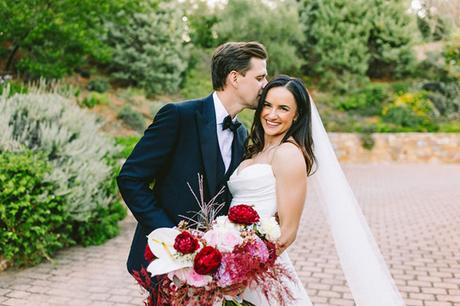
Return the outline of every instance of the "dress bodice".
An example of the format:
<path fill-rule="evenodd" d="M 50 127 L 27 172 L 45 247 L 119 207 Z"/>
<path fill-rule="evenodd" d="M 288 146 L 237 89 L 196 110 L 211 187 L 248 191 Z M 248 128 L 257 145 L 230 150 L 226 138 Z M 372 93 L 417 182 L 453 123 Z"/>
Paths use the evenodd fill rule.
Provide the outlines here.
<path fill-rule="evenodd" d="M 276 180 L 271 165 L 266 163 L 255 163 L 240 170 L 238 167 L 231 176 L 228 182 L 228 187 L 233 197 L 231 205 L 244 204 L 252 205 L 259 214 L 261 216 L 272 216 L 277 212 L 276 197 Z"/>
<path fill-rule="evenodd" d="M 231 176 L 228 182 L 228 187 L 233 196 L 231 206 L 241 204 L 251 204 L 261 217 L 269 217 L 274 215 L 277 211 L 276 188 L 276 179 L 271 165 L 266 163 L 255 163 L 240 170 L 238 167 Z M 286 280 L 285 285 L 290 287 L 294 300 L 289 306 L 313 306 L 295 271 L 286 251 L 278 257 L 277 262 L 283 265 L 293 273 L 295 280 Z M 278 303 L 273 300 L 268 301 L 259 289 L 254 289 L 248 288 L 242 293 L 242 298 L 256 305 L 263 306 L 277 305 Z"/>

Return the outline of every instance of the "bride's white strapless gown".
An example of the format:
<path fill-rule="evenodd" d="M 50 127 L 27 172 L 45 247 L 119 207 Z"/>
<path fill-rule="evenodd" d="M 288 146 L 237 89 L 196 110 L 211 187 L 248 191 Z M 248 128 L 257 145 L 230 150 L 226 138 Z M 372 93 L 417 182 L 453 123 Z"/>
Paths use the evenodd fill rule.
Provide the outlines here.
<path fill-rule="evenodd" d="M 249 204 L 254 206 L 254 208 L 260 215 L 265 217 L 274 216 L 277 210 L 276 197 L 276 179 L 274 175 L 270 164 L 255 163 L 239 170 L 239 166 L 231 176 L 228 182 L 228 187 L 233 197 L 233 199 L 230 206 L 240 204 Z M 312 305 L 307 293 L 297 275 L 287 253 L 285 252 L 276 260 L 280 263 L 286 266 L 294 275 L 295 281 L 288 284 L 294 296 L 295 300 L 289 305 L 308 306 Z M 242 295 L 243 299 L 248 301 L 258 306 L 277 305 L 276 302 L 267 300 L 260 290 L 247 288 Z"/>

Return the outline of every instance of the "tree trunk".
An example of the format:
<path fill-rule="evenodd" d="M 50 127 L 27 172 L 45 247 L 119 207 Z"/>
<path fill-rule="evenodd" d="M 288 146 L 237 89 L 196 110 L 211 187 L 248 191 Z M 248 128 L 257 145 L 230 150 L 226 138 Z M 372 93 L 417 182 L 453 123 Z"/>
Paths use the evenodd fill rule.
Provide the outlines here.
<path fill-rule="evenodd" d="M 19 48 L 19 44 L 17 44 L 12 51 L 9 56 L 4 70 L 7 72 L 9 72 L 15 56 Z"/>

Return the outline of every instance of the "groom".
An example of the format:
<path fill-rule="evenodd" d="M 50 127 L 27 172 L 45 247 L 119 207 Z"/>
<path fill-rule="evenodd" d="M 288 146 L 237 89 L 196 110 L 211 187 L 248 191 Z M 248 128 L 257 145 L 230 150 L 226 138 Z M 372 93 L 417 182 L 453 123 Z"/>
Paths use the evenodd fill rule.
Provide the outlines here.
<path fill-rule="evenodd" d="M 187 184 L 198 194 L 198 173 L 204 176 L 203 192 L 207 202 L 225 185 L 230 175 L 242 160 L 247 131 L 234 117 L 245 108 L 255 108 L 259 94 L 267 82 L 266 60 L 267 54 L 264 46 L 256 42 L 230 42 L 217 47 L 212 58 L 212 80 L 214 92 L 205 98 L 166 105 L 160 110 L 124 164 L 118 177 L 117 181 L 122 197 L 138 222 L 127 263 L 128 270 L 131 274 L 148 265 L 144 258 L 144 252 L 147 242 L 146 236 L 155 229 L 162 227 L 172 227 L 177 225 L 183 216 L 192 217 L 200 208 Z M 230 196 L 227 190 L 217 199 L 217 203 L 229 202 Z M 229 209 L 226 205 L 223 214 Z M 153 181 L 153 188 L 149 188 Z"/>

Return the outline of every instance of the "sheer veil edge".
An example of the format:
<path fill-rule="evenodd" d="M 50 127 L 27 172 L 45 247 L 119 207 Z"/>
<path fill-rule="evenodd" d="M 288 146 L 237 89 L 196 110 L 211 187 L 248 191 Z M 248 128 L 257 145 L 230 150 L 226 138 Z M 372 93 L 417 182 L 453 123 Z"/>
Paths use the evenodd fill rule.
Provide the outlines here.
<path fill-rule="evenodd" d="M 314 152 L 317 159 L 316 171 L 309 181 L 309 188 L 314 188 L 318 196 L 320 205 L 330 227 L 335 244 L 337 253 L 347 282 L 357 306 L 396 306 L 405 305 L 369 227 L 337 159 L 316 107 L 310 96 L 312 111 L 312 130 L 314 146 Z"/>

